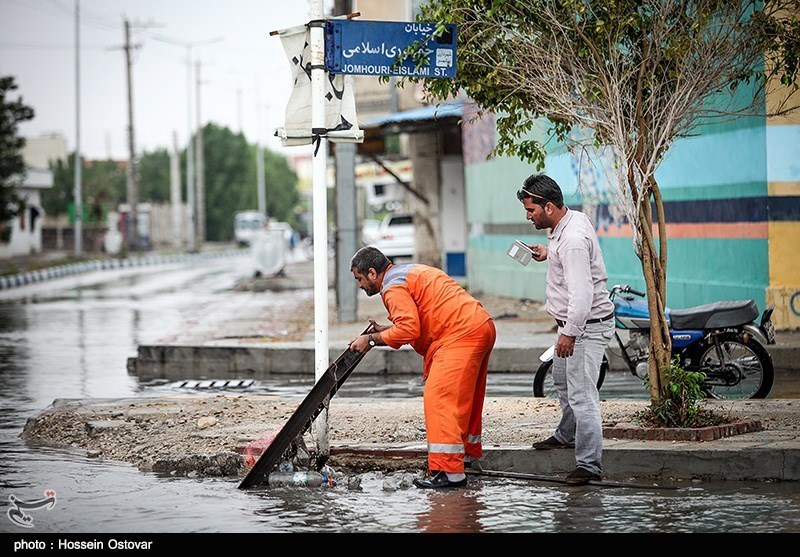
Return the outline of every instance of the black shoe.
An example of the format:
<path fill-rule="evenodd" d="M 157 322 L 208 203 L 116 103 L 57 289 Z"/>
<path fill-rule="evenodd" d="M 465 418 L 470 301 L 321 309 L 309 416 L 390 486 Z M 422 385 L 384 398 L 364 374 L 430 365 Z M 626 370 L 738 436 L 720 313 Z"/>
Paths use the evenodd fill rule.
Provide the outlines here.
<path fill-rule="evenodd" d="M 560 449 L 573 448 L 573 446 L 568 445 L 561 442 L 553 436 L 539 442 L 533 443 L 532 447 L 537 450 L 543 450 Z"/>
<path fill-rule="evenodd" d="M 583 485 L 587 484 L 591 481 L 598 481 L 602 479 L 601 475 L 590 472 L 588 469 L 582 467 L 578 467 L 566 477 L 565 482 L 568 485 Z"/>
<path fill-rule="evenodd" d="M 448 479 L 447 475 L 444 471 L 440 471 L 430 477 L 425 479 L 414 479 L 413 482 L 416 487 L 421 488 L 431 488 L 435 489 L 440 488 L 453 488 L 462 487 L 467 484 L 466 478 L 459 481 L 452 481 Z"/>

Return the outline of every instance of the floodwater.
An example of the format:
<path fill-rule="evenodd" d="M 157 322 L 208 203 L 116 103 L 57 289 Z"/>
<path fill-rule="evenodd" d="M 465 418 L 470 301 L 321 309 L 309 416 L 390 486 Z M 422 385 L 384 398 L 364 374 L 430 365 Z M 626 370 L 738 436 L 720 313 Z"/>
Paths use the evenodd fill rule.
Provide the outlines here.
<path fill-rule="evenodd" d="M 471 477 L 469 488 L 445 492 L 396 487 L 402 475 L 362 474 L 360 489 L 350 490 L 342 483 L 334 487 L 271 487 L 242 491 L 235 479 L 161 477 L 124 464 L 87 457 L 83 451 L 26 446 L 18 437 L 26 421 L 58 398 L 157 396 L 175 392 L 198 393 L 201 389 L 184 389 L 173 383 L 141 384 L 126 372 L 126 359 L 135 354 L 137 346 L 169 335 L 195 316 L 203 305 L 235 295 L 230 286 L 251 272 L 248 258 L 124 271 L 110 271 L 34 285 L 25 295 L 0 298 L 0 499 L 3 503 L 0 532 L 16 534 L 59 533 L 315 532 L 414 533 L 428 532 L 557 533 L 579 532 L 612 533 L 800 532 L 800 491 L 794 483 L 729 482 L 679 483 L 676 490 L 582 487 L 577 488 L 512 479 Z M 353 375 L 337 396 L 368 396 L 378 398 L 421 395 L 419 378 L 376 379 Z M 526 374 L 491 374 L 488 389 L 490 396 L 528 396 L 532 377 Z M 254 384 L 249 392 L 304 397 L 310 387 L 309 379 L 284 378 L 279 382 Z M 635 378 L 612 374 L 604 385 L 605 397 L 646 396 Z M 38 502 L 50 497 L 55 502 L 21 511 L 20 502 Z"/>

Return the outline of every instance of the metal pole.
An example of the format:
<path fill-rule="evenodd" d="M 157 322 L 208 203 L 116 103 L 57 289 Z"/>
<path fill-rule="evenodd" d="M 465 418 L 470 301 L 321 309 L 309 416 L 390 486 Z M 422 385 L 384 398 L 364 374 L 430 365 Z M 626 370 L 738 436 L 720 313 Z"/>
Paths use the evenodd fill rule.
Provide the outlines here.
<path fill-rule="evenodd" d="M 195 139 L 195 172 L 196 188 L 195 197 L 197 214 L 196 217 L 196 241 L 201 249 L 206 239 L 205 196 L 204 185 L 203 144 L 201 110 L 201 61 L 196 61 L 196 109 L 197 127 Z"/>
<path fill-rule="evenodd" d="M 335 147 L 337 232 L 336 237 L 336 287 L 338 314 L 341 322 L 355 322 L 357 318 L 357 304 L 358 286 L 354 280 L 350 267 L 350 261 L 358 246 L 357 229 L 355 174 L 355 163 L 356 145 L 352 143 L 337 143 Z"/>
<path fill-rule="evenodd" d="M 263 215 L 268 216 L 266 203 L 265 180 L 265 170 L 263 149 L 260 143 L 256 143 L 256 161 L 257 183 L 257 188 L 258 210 Z"/>
<path fill-rule="evenodd" d="M 80 131 L 81 126 L 80 117 L 80 33 L 79 0 L 75 1 L 75 35 L 76 39 L 75 54 L 75 63 L 76 79 L 75 83 L 76 91 L 76 146 L 74 160 L 74 195 L 75 211 L 74 234 L 74 247 L 76 257 L 81 257 L 83 252 L 82 225 L 82 171 L 81 154 Z"/>
<path fill-rule="evenodd" d="M 172 244 L 174 248 L 179 249 L 183 248 L 182 230 L 183 218 L 181 188 L 180 187 L 180 167 L 177 132 L 173 132 L 173 149 L 170 158 L 170 193 L 172 224 Z"/>
<path fill-rule="evenodd" d="M 329 360 L 328 319 L 328 264 L 327 249 L 328 241 L 327 218 L 327 195 L 326 178 L 327 139 L 321 138 L 313 160 L 312 182 L 314 282 L 315 316 L 315 376 L 318 381 L 327 369 Z M 312 86 L 311 100 L 312 106 L 312 131 L 326 129 L 325 106 L 324 34 L 322 26 L 312 24 L 310 31 L 311 78 Z M 317 442 L 319 451 L 326 454 L 329 450 L 327 419 L 327 411 L 322 411 L 317 419 Z M 320 23 L 323 18 L 323 0 L 311 0 L 310 21 Z"/>
<path fill-rule="evenodd" d="M 191 100 L 192 98 L 192 45 L 187 43 L 187 124 L 188 134 L 186 152 L 186 179 L 187 201 L 189 212 L 188 225 L 187 227 L 188 251 L 192 252 L 196 252 L 196 237 L 195 232 L 196 212 L 196 208 L 194 186 L 194 174 L 193 129 Z"/>
<path fill-rule="evenodd" d="M 256 179 L 258 210 L 263 215 L 268 216 L 267 212 L 265 182 L 265 174 L 263 150 L 261 145 L 262 135 L 262 129 L 264 122 L 262 121 L 260 97 L 260 86 L 257 80 L 256 87 L 256 120 L 257 124 L 256 135 Z"/>
<path fill-rule="evenodd" d="M 129 122 L 128 131 L 129 155 L 129 164 L 127 180 L 127 196 L 129 207 L 128 221 L 126 228 L 128 232 L 128 246 L 137 251 L 139 246 L 138 235 L 138 202 L 137 181 L 133 116 L 132 68 L 130 36 L 130 23 L 126 18 L 125 23 L 125 42 L 128 98 L 128 118 Z"/>

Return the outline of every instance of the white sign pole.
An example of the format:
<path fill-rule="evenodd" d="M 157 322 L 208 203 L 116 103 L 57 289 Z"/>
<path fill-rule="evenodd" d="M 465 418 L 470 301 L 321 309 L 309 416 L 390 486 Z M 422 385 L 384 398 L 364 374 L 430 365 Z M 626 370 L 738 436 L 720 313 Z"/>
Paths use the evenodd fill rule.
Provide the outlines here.
<path fill-rule="evenodd" d="M 327 174 L 326 170 L 327 150 L 327 140 L 323 137 L 315 148 L 316 152 L 313 159 L 312 189 L 314 281 L 315 333 L 315 377 L 318 381 L 328 368 L 329 354 L 328 325 L 328 260 L 327 251 L 328 239 L 327 216 Z M 310 19 L 313 24 L 310 29 L 311 78 L 312 130 L 326 130 L 325 98 L 324 29 L 320 24 L 323 19 L 323 0 L 311 0 Z M 329 448 L 327 426 L 327 410 L 322 410 L 315 422 L 318 428 L 316 433 L 318 449 L 326 454 Z"/>

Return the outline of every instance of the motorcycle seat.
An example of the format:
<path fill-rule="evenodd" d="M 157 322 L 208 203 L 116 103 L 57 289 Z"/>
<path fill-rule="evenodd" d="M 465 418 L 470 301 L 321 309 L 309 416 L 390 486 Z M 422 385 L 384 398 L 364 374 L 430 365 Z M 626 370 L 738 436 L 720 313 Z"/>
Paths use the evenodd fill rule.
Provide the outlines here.
<path fill-rule="evenodd" d="M 684 309 L 670 311 L 670 319 L 671 327 L 678 330 L 697 329 L 714 329 L 739 326 L 754 321 L 759 315 L 757 305 L 753 299 L 748 300 L 728 301 L 721 301 Z"/>

